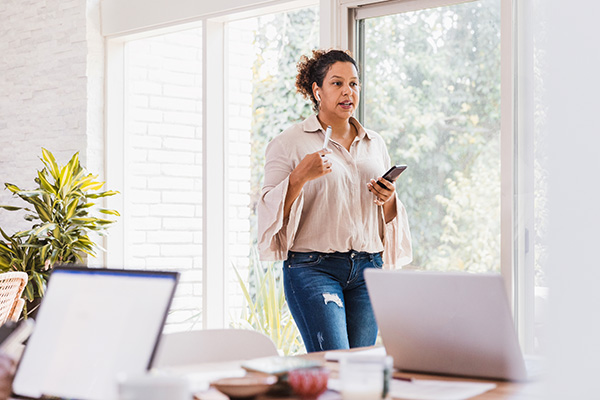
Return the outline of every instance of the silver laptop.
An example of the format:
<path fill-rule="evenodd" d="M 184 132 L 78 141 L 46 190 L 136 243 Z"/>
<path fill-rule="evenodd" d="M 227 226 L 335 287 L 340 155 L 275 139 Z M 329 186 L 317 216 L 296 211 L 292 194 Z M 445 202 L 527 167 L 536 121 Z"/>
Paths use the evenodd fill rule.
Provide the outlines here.
<path fill-rule="evenodd" d="M 502 278 L 496 274 L 445 273 L 439 272 L 366 270 L 365 277 L 369 293 L 386 352 L 394 358 L 394 367 L 401 370 L 474 377 L 521 381 L 529 378 L 518 341 Z"/>
<path fill-rule="evenodd" d="M 50 275 L 45 295 L 36 318 L 35 328 L 27 343 L 25 350 L 18 366 L 13 384 L 13 397 L 35 398 L 50 397 L 86 400 L 111 400 L 117 398 L 117 378 L 120 373 L 142 373 L 150 367 L 155 351 L 178 280 L 178 272 L 167 272 L 66 267 L 56 267 Z"/>

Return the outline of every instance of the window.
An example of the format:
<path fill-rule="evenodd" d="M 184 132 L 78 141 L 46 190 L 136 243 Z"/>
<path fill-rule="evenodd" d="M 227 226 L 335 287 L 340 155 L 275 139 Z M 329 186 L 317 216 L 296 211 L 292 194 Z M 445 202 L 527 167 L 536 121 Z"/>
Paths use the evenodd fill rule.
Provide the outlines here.
<path fill-rule="evenodd" d="M 120 44 L 124 71 L 121 92 L 123 107 L 122 121 L 123 131 L 108 131 L 109 139 L 117 143 L 122 159 L 122 165 L 109 173 L 109 178 L 120 180 L 122 197 L 121 213 L 122 247 L 109 246 L 113 266 L 126 266 L 130 268 L 170 270 L 181 271 L 181 276 L 173 306 L 167 321 L 167 330 L 188 328 L 201 321 L 202 295 L 202 175 L 202 28 L 198 27 L 129 41 Z M 115 154 L 109 161 L 121 163 Z"/>
<path fill-rule="evenodd" d="M 400 198 L 405 203 L 410 219 L 414 250 L 414 266 L 427 269 L 459 270 L 477 272 L 500 272 L 500 0 L 479 1 L 363 19 L 359 20 L 359 52 L 362 63 L 362 119 L 366 126 L 381 133 L 387 143 L 392 161 L 409 166 L 397 183 Z"/>
<path fill-rule="evenodd" d="M 247 282 L 253 297 L 257 295 L 260 288 L 253 285 L 247 278 L 254 267 L 269 268 L 258 261 L 256 205 L 261 192 L 265 149 L 268 142 L 286 128 L 311 114 L 311 106 L 295 90 L 296 65 L 301 55 L 308 54 L 318 46 L 319 30 L 319 18 L 318 7 L 310 6 L 284 12 L 277 12 L 227 23 L 228 95 L 227 107 L 228 117 L 228 202 L 229 238 L 228 251 L 230 262 Z M 246 302 L 240 290 L 240 285 L 236 273 L 230 273 L 228 282 L 230 295 L 228 307 L 232 323 L 240 325 Z M 277 262 L 272 270 L 279 276 L 281 262 Z"/>
<path fill-rule="evenodd" d="M 303 1 L 243 12 L 244 16 L 231 14 L 205 18 L 198 21 L 112 38 L 108 42 L 107 99 L 107 180 L 111 187 L 121 191 L 120 204 L 110 204 L 119 210 L 123 210 L 120 225 L 108 239 L 108 265 L 146 269 L 174 269 L 182 273 L 172 309 L 167 320 L 166 331 L 240 325 L 246 301 L 233 266 L 246 280 L 255 257 L 256 233 L 255 203 L 261 189 L 265 146 L 273 136 L 310 113 L 310 105 L 295 93 L 296 64 L 300 56 L 317 47 L 319 38 L 319 12 L 314 3 Z"/>
<path fill-rule="evenodd" d="M 501 272 L 505 278 L 523 348 L 527 353 L 538 352 L 543 338 L 543 322 L 539 312 L 547 294 L 543 267 L 546 250 L 543 239 L 546 223 L 545 150 L 537 144 L 543 131 L 544 111 L 541 107 L 540 71 L 543 67 L 543 54 L 534 52 L 533 41 L 544 39 L 543 29 L 513 25 L 514 12 L 531 12 L 529 4 L 513 8 L 513 1 L 488 0 L 444 2 L 433 0 L 424 5 L 413 2 L 371 2 L 345 7 L 357 24 L 349 27 L 349 43 L 353 43 L 362 68 L 362 106 L 359 117 L 367 126 L 380 132 L 387 141 L 392 161 L 410 166 L 397 183 L 400 197 L 407 206 L 415 250 L 414 267 L 475 272 Z M 519 74 L 512 71 L 515 64 Z"/>

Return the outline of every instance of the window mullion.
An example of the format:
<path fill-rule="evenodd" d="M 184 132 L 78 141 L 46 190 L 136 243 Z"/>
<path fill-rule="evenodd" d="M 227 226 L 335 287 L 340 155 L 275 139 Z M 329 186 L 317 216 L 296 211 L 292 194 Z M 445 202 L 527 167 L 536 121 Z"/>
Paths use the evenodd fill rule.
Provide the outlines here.
<path fill-rule="evenodd" d="M 515 273 L 517 277 L 515 286 L 516 300 L 515 315 L 520 339 L 523 350 L 528 353 L 533 353 L 535 349 L 535 261 L 535 211 L 534 194 L 535 190 L 534 173 L 535 156 L 534 151 L 534 134 L 535 130 L 534 121 L 535 109 L 534 98 L 535 94 L 534 81 L 534 58 L 533 27 L 524 24 L 525 18 L 516 18 L 514 47 L 517 61 L 515 64 L 518 71 L 517 75 L 518 83 L 514 98 L 519 107 L 515 107 L 517 148 L 515 150 L 516 164 L 515 185 L 516 189 L 515 242 L 516 246 L 515 255 Z M 517 2 L 517 16 L 524 16 L 531 13 L 530 9 L 532 5 L 527 2 Z"/>
<path fill-rule="evenodd" d="M 203 148 L 202 152 L 203 190 L 202 218 L 203 224 L 203 272 L 202 287 L 203 307 L 202 314 L 203 328 L 225 328 L 226 269 L 223 262 L 226 258 L 226 202 L 225 193 L 226 171 L 225 162 L 226 140 L 224 119 L 225 67 L 225 50 L 224 23 L 208 20 L 204 23 L 203 41 Z"/>
<path fill-rule="evenodd" d="M 125 130 L 126 103 L 124 97 L 126 96 L 124 83 L 126 79 L 124 75 L 125 67 L 124 45 L 122 41 L 113 40 L 107 42 L 106 51 L 106 67 L 105 124 L 106 128 L 105 139 L 105 166 L 106 186 L 123 194 L 119 196 L 109 196 L 106 200 L 107 208 L 121 211 L 122 215 L 126 215 L 125 198 L 125 177 L 123 173 L 125 169 L 125 149 L 124 141 L 128 139 Z M 125 223 L 122 218 L 115 225 L 106 239 L 106 267 L 121 267 L 125 265 L 125 252 L 127 248 L 125 241 L 127 239 Z"/>

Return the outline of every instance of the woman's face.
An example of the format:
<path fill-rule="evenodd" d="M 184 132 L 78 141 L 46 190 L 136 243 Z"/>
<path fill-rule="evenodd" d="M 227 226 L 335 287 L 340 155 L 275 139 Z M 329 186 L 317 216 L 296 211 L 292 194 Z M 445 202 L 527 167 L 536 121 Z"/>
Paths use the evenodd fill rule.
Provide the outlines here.
<path fill-rule="evenodd" d="M 336 62 L 331 66 L 324 79 L 321 88 L 314 84 L 312 89 L 318 93 L 320 98 L 319 115 L 327 119 L 349 119 L 353 114 L 358 105 L 359 101 L 360 88 L 357 70 L 351 62 Z"/>

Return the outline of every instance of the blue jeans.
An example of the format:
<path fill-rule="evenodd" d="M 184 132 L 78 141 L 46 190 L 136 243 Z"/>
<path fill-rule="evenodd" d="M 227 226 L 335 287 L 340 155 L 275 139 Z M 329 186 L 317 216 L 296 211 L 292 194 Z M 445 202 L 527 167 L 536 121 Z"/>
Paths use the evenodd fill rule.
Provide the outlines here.
<path fill-rule="evenodd" d="M 351 251 L 343 253 L 329 253 L 311 252 L 307 253 L 289 252 L 283 267 L 284 289 L 289 308 L 302 336 L 307 352 L 352 348 L 374 345 L 378 330 L 364 279 L 363 272 L 366 268 L 381 268 L 383 264 L 381 254 Z"/>

